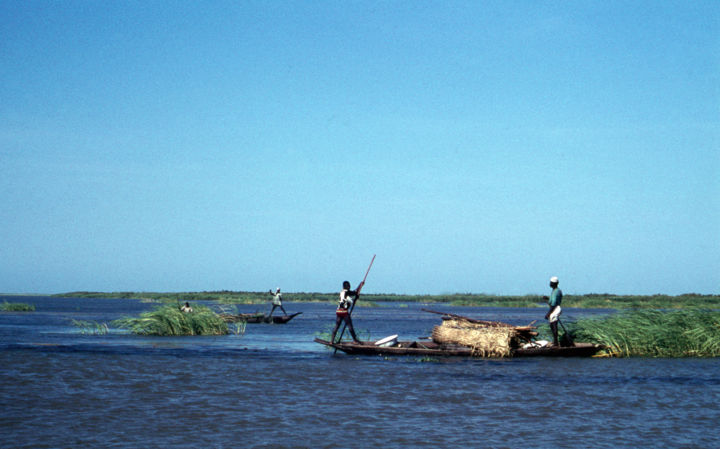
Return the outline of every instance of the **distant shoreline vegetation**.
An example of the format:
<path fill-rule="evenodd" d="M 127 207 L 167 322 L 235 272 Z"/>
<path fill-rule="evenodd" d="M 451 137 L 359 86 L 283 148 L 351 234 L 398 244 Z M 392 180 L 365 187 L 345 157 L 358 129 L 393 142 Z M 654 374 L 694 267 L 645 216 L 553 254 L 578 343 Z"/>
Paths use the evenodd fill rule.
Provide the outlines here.
<path fill-rule="evenodd" d="M 675 296 L 665 295 L 626 295 L 604 294 L 564 295 L 563 306 L 574 308 L 628 309 L 684 309 L 688 308 L 715 309 L 720 308 L 720 295 L 706 295 L 689 293 Z M 216 291 L 166 293 L 156 292 L 87 292 L 83 291 L 50 295 L 54 297 L 113 299 L 135 299 L 156 302 L 212 301 L 224 304 L 263 304 L 271 300 L 268 292 Z M 546 302 L 541 295 L 507 296 L 506 295 L 467 294 L 431 295 L 372 294 L 363 294 L 358 305 L 382 302 L 421 303 L 433 303 L 475 307 L 546 307 Z M 336 302 L 338 293 L 298 293 L 286 292 L 283 299 L 292 302 Z"/>

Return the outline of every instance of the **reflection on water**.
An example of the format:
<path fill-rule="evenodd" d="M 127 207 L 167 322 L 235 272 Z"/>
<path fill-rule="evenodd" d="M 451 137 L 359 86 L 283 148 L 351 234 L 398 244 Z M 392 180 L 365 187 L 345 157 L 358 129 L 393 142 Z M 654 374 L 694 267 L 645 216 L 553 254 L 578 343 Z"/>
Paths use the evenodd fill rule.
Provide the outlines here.
<path fill-rule="evenodd" d="M 484 360 L 359 357 L 334 354 L 311 340 L 333 322 L 333 305 L 287 303 L 286 309 L 305 312 L 286 325 L 248 325 L 245 336 L 161 338 L 138 337 L 114 331 L 107 335 L 83 335 L 70 325 L 72 319 L 108 322 L 121 316 L 137 314 L 151 306 L 134 301 L 23 298 L 22 302 L 35 303 L 37 312 L 30 314 L 0 314 L 0 433 L 1 447 L 184 447 L 349 448 L 464 447 L 720 447 L 714 427 L 720 418 L 720 361 L 713 359 L 550 359 Z M 404 307 L 357 308 L 354 323 L 376 339 L 396 333 L 405 340 L 427 336 L 440 317 L 420 311 L 421 304 Z M 543 309 L 451 309 L 455 313 L 522 324 L 542 317 Z M 569 317 L 599 312 L 566 310 Z M 240 312 L 254 312 L 260 306 L 241 306 Z"/>

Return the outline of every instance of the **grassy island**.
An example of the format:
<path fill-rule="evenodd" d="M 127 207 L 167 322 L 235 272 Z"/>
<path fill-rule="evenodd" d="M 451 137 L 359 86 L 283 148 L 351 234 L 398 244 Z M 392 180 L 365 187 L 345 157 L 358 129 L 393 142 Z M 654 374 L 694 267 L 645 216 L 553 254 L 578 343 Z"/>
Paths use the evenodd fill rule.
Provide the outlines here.
<path fill-rule="evenodd" d="M 218 335 L 224 335 L 230 333 L 227 324 L 213 311 L 209 308 L 201 305 L 195 305 L 192 312 L 183 312 L 175 305 L 165 305 L 148 312 L 142 313 L 139 317 L 122 318 L 111 323 L 115 326 L 128 329 L 133 333 L 141 335 L 164 336 Z"/>
<path fill-rule="evenodd" d="M 35 311 L 35 306 L 30 304 L 20 303 L 10 303 L 6 301 L 2 301 L 4 302 L 0 304 L 0 311 L 5 312 L 31 312 Z"/>

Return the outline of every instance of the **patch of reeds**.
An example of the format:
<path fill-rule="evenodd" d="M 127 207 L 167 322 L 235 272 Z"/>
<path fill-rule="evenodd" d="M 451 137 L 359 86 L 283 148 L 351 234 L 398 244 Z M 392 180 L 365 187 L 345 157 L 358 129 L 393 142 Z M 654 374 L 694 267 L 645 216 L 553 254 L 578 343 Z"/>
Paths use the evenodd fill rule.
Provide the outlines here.
<path fill-rule="evenodd" d="M 563 307 L 623 309 L 672 309 L 687 308 L 720 309 L 720 295 L 707 295 L 691 293 L 674 296 L 657 294 L 653 295 L 619 295 L 607 293 L 571 294 L 566 292 L 563 301 Z M 491 307 L 547 307 L 546 302 L 541 295 L 508 296 L 477 293 L 456 293 L 455 294 L 429 295 L 377 294 L 362 294 L 359 306 L 369 302 L 436 303 L 443 303 L 460 306 Z M 59 297 L 106 298 L 130 298 L 158 302 L 212 301 L 222 304 L 263 304 L 269 302 L 271 296 L 266 292 L 228 291 L 217 291 L 164 293 L 152 292 L 75 292 L 52 295 Z M 325 302 L 336 303 L 338 296 L 337 292 L 329 293 L 285 292 L 284 300 L 290 302 Z"/>
<path fill-rule="evenodd" d="M 229 323 L 228 326 L 229 332 L 233 334 L 238 336 L 242 336 L 245 334 L 247 323 L 246 321 L 238 321 L 240 322 Z"/>
<path fill-rule="evenodd" d="M 0 306 L 0 311 L 7 312 L 31 312 L 35 311 L 35 306 L 30 304 L 22 303 L 13 303 L 4 301 Z"/>
<path fill-rule="evenodd" d="M 168 336 L 213 335 L 224 335 L 229 333 L 228 326 L 221 317 L 208 307 L 200 305 L 193 305 L 193 312 L 183 312 L 175 305 L 165 305 L 148 312 L 143 313 L 138 317 L 125 318 L 112 322 L 115 326 L 128 329 L 133 333 L 141 335 Z"/>
<path fill-rule="evenodd" d="M 432 335 L 433 342 L 447 344 L 458 344 L 472 348 L 473 355 L 481 357 L 506 357 L 510 355 L 511 349 L 513 344 L 513 340 L 517 335 L 516 330 L 511 327 L 489 326 L 471 323 L 463 320 L 449 320 L 444 320 L 442 324 L 433 328 Z"/>
<path fill-rule="evenodd" d="M 720 312 L 714 311 L 692 310 L 666 311 L 643 310 L 620 313 L 615 315 L 598 318 L 582 319 L 572 323 L 565 323 L 574 340 L 602 344 L 610 355 L 622 357 L 640 356 L 645 357 L 720 357 Z"/>
<path fill-rule="evenodd" d="M 537 295 L 515 296 L 499 296 L 480 294 L 468 294 L 464 295 L 456 294 L 448 297 L 448 302 L 454 306 L 483 307 L 518 307 L 529 308 L 538 307 L 543 305 L 547 302 L 542 300 L 542 296 Z"/>
<path fill-rule="evenodd" d="M 247 321 L 238 319 L 236 319 L 237 314 L 237 307 L 229 305 L 219 304 L 213 308 L 213 309 L 223 321 L 227 323 L 229 333 L 239 336 L 243 336 L 245 333 L 247 325 Z M 257 313 L 261 316 L 265 314 Z"/>
<path fill-rule="evenodd" d="M 107 323 L 101 323 L 93 321 L 72 320 L 73 326 L 80 328 L 80 333 L 86 335 L 104 335 L 108 334 L 109 330 Z"/>
<path fill-rule="evenodd" d="M 690 308 L 699 309 L 707 309 L 720 308 L 720 295 L 706 295 L 689 293 L 675 296 L 657 294 L 655 295 L 616 295 L 606 294 L 566 295 L 563 298 L 563 305 L 567 305 L 571 307 L 586 308 L 636 309 L 686 309 Z"/>

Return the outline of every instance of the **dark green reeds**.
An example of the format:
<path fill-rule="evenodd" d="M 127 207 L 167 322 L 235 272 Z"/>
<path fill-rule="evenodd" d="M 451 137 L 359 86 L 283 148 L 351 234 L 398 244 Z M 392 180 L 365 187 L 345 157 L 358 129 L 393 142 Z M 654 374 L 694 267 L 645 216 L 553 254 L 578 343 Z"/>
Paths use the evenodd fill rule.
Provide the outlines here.
<path fill-rule="evenodd" d="M 94 321 L 73 320 L 72 322 L 73 326 L 80 328 L 80 333 L 84 335 L 105 335 L 109 333 L 109 329 L 106 323 L 101 323 Z"/>
<path fill-rule="evenodd" d="M 640 356 L 645 357 L 720 357 L 720 311 L 689 310 L 669 311 L 639 310 L 598 318 L 577 320 L 577 322 L 564 324 L 576 341 L 597 343 L 606 347 L 609 354 L 613 356 L 624 357 Z"/>
<path fill-rule="evenodd" d="M 224 335 L 229 333 L 228 326 L 219 315 L 206 306 L 194 305 L 192 312 L 182 312 L 177 305 L 163 305 L 151 311 L 146 312 L 135 318 L 126 318 L 114 321 L 113 325 L 130 330 L 133 333 L 141 335 L 168 336 L 213 335 Z"/>
<path fill-rule="evenodd" d="M 35 306 L 30 304 L 22 303 L 10 303 L 6 301 L 2 301 L 4 302 L 0 306 L 0 311 L 7 312 L 31 312 L 35 311 Z"/>
<path fill-rule="evenodd" d="M 685 309 L 689 308 L 712 309 L 720 309 L 720 295 L 708 295 L 689 293 L 676 296 L 662 295 L 618 295 L 606 293 L 600 294 L 596 293 L 576 295 L 566 293 L 563 299 L 563 306 L 577 308 L 638 309 Z M 492 307 L 546 307 L 546 302 L 541 295 L 507 296 L 469 293 L 434 295 L 361 294 L 361 300 L 357 306 L 366 306 L 372 302 L 433 303 L 444 303 L 459 306 Z M 94 292 L 75 292 L 53 295 L 59 297 L 112 298 L 130 298 L 163 303 L 193 301 L 211 301 L 221 304 L 261 304 L 269 302 L 271 296 L 266 292 L 224 291 L 172 293 L 140 292 L 116 292 L 112 293 Z M 286 292 L 283 299 L 288 302 L 328 302 L 333 303 L 337 301 L 337 293 L 320 293 Z"/>

